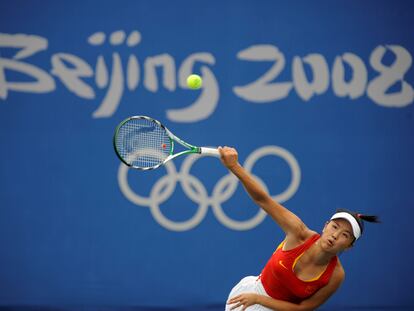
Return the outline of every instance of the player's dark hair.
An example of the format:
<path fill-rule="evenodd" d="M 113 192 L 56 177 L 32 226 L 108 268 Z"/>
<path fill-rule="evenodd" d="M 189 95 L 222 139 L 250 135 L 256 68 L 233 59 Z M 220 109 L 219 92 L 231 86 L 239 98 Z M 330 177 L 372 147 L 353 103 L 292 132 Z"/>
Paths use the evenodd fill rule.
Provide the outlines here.
<path fill-rule="evenodd" d="M 339 209 L 335 212 L 345 212 L 353 216 L 357 222 L 361 230 L 361 234 L 363 233 L 364 227 L 364 221 L 370 222 L 373 223 L 379 223 L 381 222 L 378 216 L 374 215 L 367 215 L 355 212 L 345 209 Z"/>

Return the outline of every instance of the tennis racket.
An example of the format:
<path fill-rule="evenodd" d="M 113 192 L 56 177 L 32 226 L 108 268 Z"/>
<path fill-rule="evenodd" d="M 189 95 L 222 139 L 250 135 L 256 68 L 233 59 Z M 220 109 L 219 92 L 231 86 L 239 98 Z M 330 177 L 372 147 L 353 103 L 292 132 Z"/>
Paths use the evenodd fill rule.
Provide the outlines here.
<path fill-rule="evenodd" d="M 149 170 L 157 168 L 169 161 L 179 156 L 189 154 L 203 154 L 213 156 L 220 156 L 218 149 L 214 148 L 200 147 L 194 146 L 182 140 L 173 134 L 163 125 L 158 121 L 150 117 L 144 116 L 132 116 L 122 121 L 116 128 L 113 141 L 115 151 L 120 160 L 128 166 L 140 170 Z M 186 148 L 184 151 L 174 153 L 174 143 L 176 142 Z"/>

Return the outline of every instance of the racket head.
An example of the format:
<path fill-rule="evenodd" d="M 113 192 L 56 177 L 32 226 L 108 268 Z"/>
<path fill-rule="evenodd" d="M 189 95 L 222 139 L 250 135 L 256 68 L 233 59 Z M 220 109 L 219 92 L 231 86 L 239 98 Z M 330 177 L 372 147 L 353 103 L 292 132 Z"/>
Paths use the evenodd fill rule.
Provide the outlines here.
<path fill-rule="evenodd" d="M 147 170 L 154 169 L 164 164 L 168 157 L 173 154 L 174 143 L 170 136 L 168 129 L 158 121 L 150 117 L 144 116 L 133 116 L 122 121 L 116 128 L 113 139 L 114 150 L 121 161 L 130 167 L 141 170 Z"/>

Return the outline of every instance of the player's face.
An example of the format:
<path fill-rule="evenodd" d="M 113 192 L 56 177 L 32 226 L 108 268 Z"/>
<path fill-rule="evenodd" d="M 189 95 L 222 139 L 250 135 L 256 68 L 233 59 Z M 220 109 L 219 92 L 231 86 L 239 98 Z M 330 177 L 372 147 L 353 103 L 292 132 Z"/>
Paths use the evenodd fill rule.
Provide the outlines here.
<path fill-rule="evenodd" d="M 335 219 L 328 222 L 325 227 L 321 238 L 322 246 L 325 250 L 334 253 L 338 253 L 352 246 L 354 239 L 352 228 L 350 224 L 347 220 L 343 219 Z"/>

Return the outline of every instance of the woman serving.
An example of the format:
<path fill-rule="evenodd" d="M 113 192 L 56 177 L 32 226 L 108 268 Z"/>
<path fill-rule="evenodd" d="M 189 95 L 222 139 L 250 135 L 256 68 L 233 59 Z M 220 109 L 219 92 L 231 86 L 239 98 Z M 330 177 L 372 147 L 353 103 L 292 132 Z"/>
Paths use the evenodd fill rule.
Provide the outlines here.
<path fill-rule="evenodd" d="M 325 225 L 321 234 L 308 228 L 299 217 L 272 199 L 267 193 L 238 162 L 238 154 L 234 148 L 219 147 L 222 162 L 241 182 L 253 201 L 270 215 L 285 233 L 286 237 L 273 254 L 258 277 L 250 276 L 244 278 L 231 290 L 226 306 L 226 310 L 314 310 L 325 302 L 340 286 L 346 275 L 337 255 L 353 246 L 354 242 L 360 238 L 364 228 L 363 221 L 378 222 L 377 217 L 356 213 L 346 210 L 338 210 Z"/>

